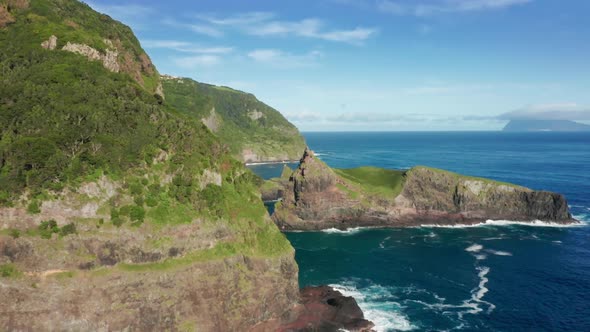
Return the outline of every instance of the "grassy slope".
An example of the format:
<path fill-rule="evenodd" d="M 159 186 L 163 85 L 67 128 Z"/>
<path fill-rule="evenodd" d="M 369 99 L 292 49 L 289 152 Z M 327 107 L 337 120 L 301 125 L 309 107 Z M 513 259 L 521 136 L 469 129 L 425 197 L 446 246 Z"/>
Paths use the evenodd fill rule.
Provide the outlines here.
<path fill-rule="evenodd" d="M 258 197 L 254 176 L 229 154 L 222 144 L 198 121 L 162 104 L 153 94 L 126 73 L 110 73 L 98 62 L 88 61 L 85 57 L 60 50 L 50 51 L 41 48 L 40 43 L 53 33 L 63 40 L 86 43 L 101 50 L 102 38 L 118 38 L 133 52 L 142 52 L 140 45 L 127 27 L 91 10 L 88 6 L 72 0 L 34 0 L 28 9 L 13 12 L 17 22 L 4 29 L 0 29 L 0 158 L 0 205 L 27 206 L 31 202 L 55 199 L 64 188 L 75 190 L 81 183 L 96 181 L 102 174 L 122 185 L 116 197 L 100 208 L 110 212 L 111 222 L 119 227 L 133 227 L 145 222 L 160 225 L 175 223 L 189 223 L 196 219 L 208 219 L 212 228 L 224 225 L 235 235 L 231 242 L 218 243 L 217 247 L 194 254 L 195 259 L 214 259 L 237 253 L 266 256 L 274 256 L 292 250 L 288 242 L 265 216 L 265 209 Z M 205 168 L 221 174 L 222 186 L 209 185 L 202 190 L 199 180 Z M 156 164 L 154 158 L 164 152 L 166 159 Z M 27 197 L 23 202 L 19 198 L 23 193 Z M 168 176 L 172 182 L 163 181 Z"/>
<path fill-rule="evenodd" d="M 480 181 L 487 184 L 502 185 L 519 188 L 523 188 L 513 184 L 488 179 L 463 175 L 449 171 L 423 166 L 417 166 L 407 171 L 386 169 L 374 167 L 362 167 L 350 169 L 333 169 L 337 174 L 348 182 L 359 186 L 363 193 L 375 196 L 394 198 L 400 194 L 403 188 L 407 178 L 423 170 L 428 170 L 434 173 L 453 177 L 457 182 L 462 181 Z M 351 192 L 352 196 L 357 197 L 359 193 Z M 352 188 L 341 188 L 348 191 Z"/>
<path fill-rule="evenodd" d="M 396 197 L 402 191 L 405 171 L 383 169 L 374 167 L 358 167 L 360 168 L 346 169 L 334 169 L 336 174 L 349 181 L 359 185 L 364 192 L 373 195 L 378 195 L 386 197 Z"/>
<path fill-rule="evenodd" d="M 224 87 L 209 85 L 184 78 L 182 79 L 164 79 L 163 85 L 168 103 L 187 114 L 198 119 L 207 118 L 213 108 L 221 118 L 221 126 L 216 133 L 224 143 L 228 145 L 232 153 L 237 156 L 241 153 L 244 148 L 250 148 L 258 154 L 267 158 L 286 154 L 292 160 L 299 158 L 305 147 L 305 143 L 297 128 L 287 121 L 279 112 L 256 99 L 254 95 Z M 264 115 L 258 119 L 252 119 L 248 114 L 254 111 L 260 112 Z"/>

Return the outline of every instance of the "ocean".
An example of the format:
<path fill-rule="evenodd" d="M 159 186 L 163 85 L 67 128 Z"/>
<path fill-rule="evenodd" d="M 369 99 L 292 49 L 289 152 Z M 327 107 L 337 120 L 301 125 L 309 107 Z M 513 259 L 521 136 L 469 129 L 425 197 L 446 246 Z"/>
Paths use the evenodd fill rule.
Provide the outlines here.
<path fill-rule="evenodd" d="M 286 234 L 296 250 L 296 259 L 300 267 L 300 286 L 329 284 L 347 295 L 354 296 L 368 319 L 374 322 L 378 331 L 590 331 L 590 228 L 587 223 L 572 227 L 554 227 L 542 224 L 530 225 L 499 221 L 492 224 L 470 227 L 419 227 L 415 228 L 327 230 L 320 232 L 294 232 Z M 392 133 L 305 133 L 307 144 L 331 167 L 348 168 L 366 165 L 397 169 L 406 169 L 416 165 L 432 166 L 470 175 L 510 182 L 536 189 L 560 192 L 566 195 L 573 214 L 578 220 L 590 221 L 590 133 L 416 132 Z M 260 165 L 253 167 L 255 172 L 266 178 L 280 175 L 282 165 Z"/>

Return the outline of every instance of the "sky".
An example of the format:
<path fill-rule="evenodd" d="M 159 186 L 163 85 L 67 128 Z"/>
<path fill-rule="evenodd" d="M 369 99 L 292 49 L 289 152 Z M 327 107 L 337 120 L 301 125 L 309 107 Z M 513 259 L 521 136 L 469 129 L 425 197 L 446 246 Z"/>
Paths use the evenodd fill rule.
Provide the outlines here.
<path fill-rule="evenodd" d="M 257 98 L 278 110 L 302 131 L 408 131 L 499 130 L 512 118 L 567 119 L 590 123 L 590 26 L 587 19 L 590 12 L 589 0 L 271 0 L 129 1 L 93 0 L 86 3 L 131 27 L 161 73 L 229 87 L 255 94 Z"/>

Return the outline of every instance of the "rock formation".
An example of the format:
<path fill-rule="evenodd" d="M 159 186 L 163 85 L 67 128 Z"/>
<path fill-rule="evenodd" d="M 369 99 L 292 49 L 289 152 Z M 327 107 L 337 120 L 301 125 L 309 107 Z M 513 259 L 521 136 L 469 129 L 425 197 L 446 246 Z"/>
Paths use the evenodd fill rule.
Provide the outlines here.
<path fill-rule="evenodd" d="M 57 37 L 54 35 L 52 35 L 48 40 L 44 41 L 41 45 L 44 49 L 50 50 L 54 50 L 57 46 Z"/>
<path fill-rule="evenodd" d="M 320 286 L 318 287 L 306 287 L 301 290 L 301 303 L 292 310 L 289 315 L 280 320 L 271 320 L 258 325 L 253 328 L 253 332 L 266 331 L 286 332 L 291 331 L 318 331 L 333 332 L 340 331 L 363 332 L 371 332 L 374 324 L 364 318 L 364 315 L 354 298 L 345 296 L 328 286 Z"/>
<path fill-rule="evenodd" d="M 90 60 L 97 61 L 102 61 L 104 67 L 112 72 L 119 72 L 120 68 L 118 62 L 117 63 L 118 52 L 117 50 L 107 49 L 105 54 L 100 53 L 99 51 L 87 45 L 68 42 L 61 50 L 67 51 L 85 56 Z M 112 45 L 112 42 L 107 43 Z"/>
<path fill-rule="evenodd" d="M 276 205 L 273 219 L 282 230 L 307 229 L 344 228 L 362 226 L 391 227 L 431 224 L 447 225 L 480 223 L 489 220 L 542 221 L 558 223 L 570 223 L 577 222 L 571 217 L 567 203 L 563 195 L 544 191 L 537 191 L 514 185 L 481 178 L 469 177 L 441 170 L 419 166 L 406 171 L 391 171 L 374 168 L 364 168 L 356 170 L 334 170 L 314 156 L 313 152 L 306 150 L 298 168 L 291 175 L 289 181 L 274 180 L 262 187 L 262 197 L 283 200 Z M 397 172 L 399 180 L 388 180 L 388 172 Z M 362 174 L 355 178 L 349 174 Z"/>

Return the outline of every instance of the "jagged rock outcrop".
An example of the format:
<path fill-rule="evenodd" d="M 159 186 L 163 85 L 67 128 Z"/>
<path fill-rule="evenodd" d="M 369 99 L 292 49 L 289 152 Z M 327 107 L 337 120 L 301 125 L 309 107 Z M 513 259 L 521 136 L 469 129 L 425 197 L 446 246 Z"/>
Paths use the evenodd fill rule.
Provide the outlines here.
<path fill-rule="evenodd" d="M 375 324 L 365 319 L 362 311 L 354 298 L 345 296 L 341 293 L 328 286 L 319 286 L 317 287 L 306 287 L 301 290 L 301 304 L 292 310 L 289 316 L 285 317 L 281 320 L 274 320 L 260 324 L 254 327 L 253 332 L 264 331 L 288 332 L 293 331 L 314 331 L 335 332 L 340 331 L 363 332 L 372 332 Z"/>
<path fill-rule="evenodd" d="M 44 41 L 41 45 L 44 49 L 51 50 L 55 50 L 55 49 L 57 46 L 57 37 L 54 35 L 52 35 L 48 40 Z"/>
<path fill-rule="evenodd" d="M 479 178 L 470 177 L 427 167 L 416 167 L 406 171 L 390 171 L 373 168 L 366 168 L 355 170 L 332 170 L 307 149 L 299 166 L 292 174 L 288 182 L 272 180 L 273 185 L 265 184 L 261 189 L 263 197 L 271 197 L 280 193 L 282 201 L 276 204 L 273 219 L 282 230 L 303 229 L 347 228 L 360 226 L 393 227 L 432 224 L 450 225 L 479 223 L 488 220 L 542 221 L 560 223 L 570 223 L 577 222 L 571 217 L 565 196 L 556 193 L 534 190 L 510 184 Z"/>
<path fill-rule="evenodd" d="M 62 50 L 71 52 L 79 54 L 84 56 L 93 61 L 102 61 L 104 67 L 112 72 L 119 72 L 120 68 L 118 61 L 117 63 L 118 51 L 115 49 L 107 49 L 104 55 L 97 50 L 87 45 L 68 42 L 62 49 Z M 112 47 L 112 42 L 108 41 L 109 42 L 105 44 L 110 44 Z"/>

